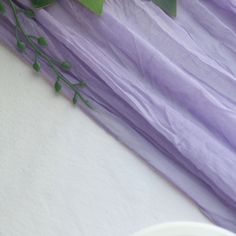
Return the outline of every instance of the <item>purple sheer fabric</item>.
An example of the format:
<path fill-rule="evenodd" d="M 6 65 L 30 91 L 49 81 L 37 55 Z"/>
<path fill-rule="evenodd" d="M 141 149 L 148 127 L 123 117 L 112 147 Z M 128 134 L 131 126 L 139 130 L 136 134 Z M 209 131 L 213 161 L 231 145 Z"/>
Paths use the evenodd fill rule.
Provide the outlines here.
<path fill-rule="evenodd" d="M 107 0 L 103 17 L 97 17 L 72 0 L 61 0 L 58 4 L 46 10 L 38 10 L 36 22 L 22 17 L 26 30 L 32 34 L 45 35 L 49 40 L 49 52 L 59 58 L 65 58 L 73 63 L 73 69 L 66 76 L 73 81 L 83 79 L 89 86 L 84 91 L 96 110 L 83 109 L 102 126 L 146 161 L 156 170 L 161 173 L 196 203 L 211 220 L 219 225 L 236 232 L 236 79 L 236 0 L 187 0 L 178 2 L 178 16 L 175 20 L 170 18 L 151 2 L 139 0 Z M 12 16 L 8 14 L 0 19 L 0 40 L 15 51 L 14 22 Z M 55 77 L 47 66 L 43 65 L 43 73 L 50 81 L 54 81 Z M 34 58 L 32 51 L 28 50 L 23 56 L 30 63 Z M 73 96 L 68 89 L 63 89 L 68 98 Z"/>

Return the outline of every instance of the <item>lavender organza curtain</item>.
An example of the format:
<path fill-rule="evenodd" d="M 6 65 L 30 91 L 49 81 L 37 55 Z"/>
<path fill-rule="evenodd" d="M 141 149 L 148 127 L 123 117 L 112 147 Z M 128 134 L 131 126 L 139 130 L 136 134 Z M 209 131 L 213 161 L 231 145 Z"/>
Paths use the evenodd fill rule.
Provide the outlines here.
<path fill-rule="evenodd" d="M 71 61 L 74 67 L 67 77 L 74 81 L 77 77 L 87 81 L 88 87 L 84 91 L 95 107 L 95 111 L 84 108 L 88 114 L 157 170 L 195 201 L 203 212 L 214 222 L 236 232 L 236 105 L 236 0 L 186 0 L 178 2 L 178 17 L 172 20 L 150 1 L 134 0 L 107 0 L 103 17 L 98 17 L 90 13 L 73 0 L 61 0 L 58 4 L 46 10 L 40 10 L 36 21 L 23 19 L 27 31 L 39 35 L 45 35 L 49 40 L 49 52 L 60 58 L 65 58 Z M 8 15 L 0 18 L 0 40 L 15 51 L 13 19 Z M 49 80 L 54 81 L 54 76 L 44 64 L 43 72 Z M 24 57 L 28 62 L 32 62 L 33 54 L 28 49 Z M 70 99 L 73 95 L 65 89 L 66 94 Z"/>

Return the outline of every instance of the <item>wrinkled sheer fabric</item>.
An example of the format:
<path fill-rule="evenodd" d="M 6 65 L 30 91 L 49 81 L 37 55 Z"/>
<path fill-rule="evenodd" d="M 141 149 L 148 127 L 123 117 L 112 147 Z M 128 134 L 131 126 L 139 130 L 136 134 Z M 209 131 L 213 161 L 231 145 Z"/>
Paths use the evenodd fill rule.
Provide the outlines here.
<path fill-rule="evenodd" d="M 30 34 L 43 35 L 49 39 L 49 52 L 59 58 L 65 58 L 73 64 L 71 72 L 65 76 L 74 82 L 79 78 L 87 82 L 88 88 L 83 90 L 96 110 L 83 109 L 102 126 L 146 161 L 156 170 L 167 178 L 197 204 L 204 214 L 217 224 L 236 232 L 236 90 L 236 0 L 186 0 L 178 2 L 178 16 L 174 19 L 170 18 L 150 1 L 134 0 L 107 0 L 102 18 L 95 16 L 73 0 L 60 0 L 58 4 L 46 10 L 39 10 L 36 21 L 22 18 L 26 29 Z M 14 21 L 11 15 L 7 14 L 0 21 L 0 40 L 15 51 L 15 38 Z M 42 63 L 44 75 L 51 81 L 55 81 L 55 77 L 49 68 Z M 23 56 L 29 62 L 33 61 L 34 54 L 28 49 Z M 70 98 L 74 95 L 64 88 L 65 94 Z"/>

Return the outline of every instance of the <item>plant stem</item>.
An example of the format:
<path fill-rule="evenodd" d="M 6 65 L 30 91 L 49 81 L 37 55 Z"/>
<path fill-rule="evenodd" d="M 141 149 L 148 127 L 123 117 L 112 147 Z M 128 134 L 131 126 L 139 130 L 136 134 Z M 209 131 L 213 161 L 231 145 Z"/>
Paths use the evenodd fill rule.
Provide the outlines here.
<path fill-rule="evenodd" d="M 17 11 L 18 13 L 15 3 L 11 0 L 6 0 L 8 1 L 13 13 L 16 25 L 16 32 L 18 33 L 17 31 L 21 32 L 24 37 L 26 41 L 34 51 L 37 56 L 42 58 L 43 59 L 44 59 L 54 72 L 58 79 L 59 78 L 63 81 L 65 85 L 69 88 L 76 94 L 77 94 L 80 99 L 84 104 L 88 106 L 88 103 L 82 95 L 76 86 L 63 76 L 63 74 L 56 68 L 55 63 L 56 60 L 53 59 L 49 56 L 36 45 L 35 44 L 32 40 L 33 39 L 37 39 L 37 37 L 36 36 L 28 35 L 25 31 L 21 24 L 17 15 Z M 18 41 L 18 37 L 17 35 L 17 39 Z"/>

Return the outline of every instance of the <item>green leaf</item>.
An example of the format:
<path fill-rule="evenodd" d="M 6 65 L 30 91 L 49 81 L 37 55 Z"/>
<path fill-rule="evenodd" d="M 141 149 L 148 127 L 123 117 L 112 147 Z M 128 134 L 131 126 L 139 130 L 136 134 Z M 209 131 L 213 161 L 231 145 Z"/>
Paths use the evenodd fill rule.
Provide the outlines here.
<path fill-rule="evenodd" d="M 31 9 L 29 8 L 24 11 L 24 15 L 28 17 L 29 18 L 34 18 L 35 16 L 35 12 Z"/>
<path fill-rule="evenodd" d="M 70 70 L 71 68 L 71 64 L 70 63 L 65 61 L 66 62 L 62 62 L 61 64 L 61 68 L 64 70 Z"/>
<path fill-rule="evenodd" d="M 73 98 L 73 104 L 76 105 L 78 101 L 78 97 L 76 93 L 75 94 Z"/>
<path fill-rule="evenodd" d="M 40 63 L 36 62 L 33 64 L 33 69 L 37 72 L 39 72 L 41 68 Z"/>
<path fill-rule="evenodd" d="M 20 52 L 24 52 L 26 48 L 26 47 L 25 43 L 21 41 L 17 41 L 17 47 Z"/>
<path fill-rule="evenodd" d="M 53 4 L 55 0 L 31 0 L 32 3 L 35 8 L 44 8 L 52 4 L 52 2 Z"/>
<path fill-rule="evenodd" d="M 84 81 L 80 81 L 79 83 L 79 87 L 82 88 L 83 88 L 87 87 L 87 85 Z"/>
<path fill-rule="evenodd" d="M 81 4 L 82 4 L 90 10 L 98 15 L 101 15 L 102 14 L 104 2 L 106 0 L 80 0 Z"/>
<path fill-rule="evenodd" d="M 39 37 L 38 40 L 37 40 L 39 45 L 43 46 L 47 46 L 48 44 L 47 40 L 43 37 Z"/>
<path fill-rule="evenodd" d="M 62 87 L 61 84 L 59 80 L 57 80 L 54 86 L 56 92 L 60 92 Z"/>
<path fill-rule="evenodd" d="M 175 17 L 177 13 L 177 0 L 151 0 L 156 4 L 164 11 L 170 16 Z"/>
<path fill-rule="evenodd" d="M 5 11 L 5 7 L 3 3 L 1 1 L 0 4 L 0 14 L 3 14 Z"/>

